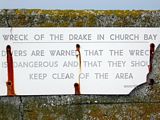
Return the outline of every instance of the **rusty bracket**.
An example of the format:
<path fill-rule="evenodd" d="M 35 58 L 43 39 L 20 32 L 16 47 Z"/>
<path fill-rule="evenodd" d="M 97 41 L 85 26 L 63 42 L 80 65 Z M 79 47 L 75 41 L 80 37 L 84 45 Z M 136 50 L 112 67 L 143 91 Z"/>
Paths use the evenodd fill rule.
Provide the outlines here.
<path fill-rule="evenodd" d="M 11 46 L 9 45 L 8 44 L 6 48 L 7 54 L 7 61 L 8 75 L 8 81 L 6 82 L 7 88 L 7 95 L 10 96 L 15 96 L 16 94 L 15 95 L 14 82 L 14 70 L 13 63 L 13 59 L 11 51 Z"/>
<path fill-rule="evenodd" d="M 75 95 L 80 95 L 81 94 L 80 91 L 80 84 L 76 83 L 74 85 L 75 91 Z"/>
<path fill-rule="evenodd" d="M 155 46 L 154 43 L 151 43 L 150 46 L 150 53 L 149 64 L 148 68 L 149 66 L 149 73 L 147 75 L 147 81 L 148 85 L 153 85 L 155 83 L 154 80 L 155 79 L 150 79 L 149 76 L 150 73 L 152 72 L 153 66 L 152 66 L 154 54 L 155 50 Z"/>

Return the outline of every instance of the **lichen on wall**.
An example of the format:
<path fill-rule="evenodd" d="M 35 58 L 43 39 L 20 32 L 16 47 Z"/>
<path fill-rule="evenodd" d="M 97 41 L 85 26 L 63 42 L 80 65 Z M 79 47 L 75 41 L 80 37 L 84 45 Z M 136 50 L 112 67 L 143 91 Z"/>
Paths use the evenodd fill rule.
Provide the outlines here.
<path fill-rule="evenodd" d="M 127 10 L 37 10 L 33 9 L 29 10 L 25 10 L 25 9 L 20 10 L 14 9 L 16 10 L 1 10 L 0 12 L 0 16 L 1 20 L 0 25 L 4 27 L 8 25 L 14 27 L 65 27 L 114 27 L 159 27 L 160 25 L 160 20 L 159 22 L 160 15 L 160 11 L 158 10 L 149 11 L 139 10 L 131 10 L 133 11 Z"/>

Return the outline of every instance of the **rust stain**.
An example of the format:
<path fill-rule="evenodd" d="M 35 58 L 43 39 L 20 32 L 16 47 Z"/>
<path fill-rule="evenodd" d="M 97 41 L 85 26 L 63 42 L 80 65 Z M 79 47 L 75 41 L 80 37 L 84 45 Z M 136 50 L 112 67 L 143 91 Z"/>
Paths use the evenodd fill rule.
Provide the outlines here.
<path fill-rule="evenodd" d="M 80 45 L 78 44 L 76 44 L 76 52 L 77 50 L 78 54 L 76 54 L 77 59 L 78 57 L 79 65 L 79 72 L 78 79 L 78 83 L 76 83 L 74 84 L 75 90 L 75 95 L 80 95 L 81 94 L 80 89 L 80 80 L 81 66 L 81 58 Z"/>
<path fill-rule="evenodd" d="M 76 50 L 78 53 L 79 54 L 75 56 L 78 58 L 79 56 L 79 68 L 81 72 L 81 58 L 80 45 L 78 44 L 76 44 Z"/>
<path fill-rule="evenodd" d="M 14 84 L 14 73 L 13 60 L 11 50 L 11 46 L 9 45 L 8 44 L 6 48 L 7 54 L 7 61 L 8 75 L 8 81 L 6 82 L 7 88 L 7 95 L 10 96 L 15 96 L 16 94 L 15 95 Z"/>

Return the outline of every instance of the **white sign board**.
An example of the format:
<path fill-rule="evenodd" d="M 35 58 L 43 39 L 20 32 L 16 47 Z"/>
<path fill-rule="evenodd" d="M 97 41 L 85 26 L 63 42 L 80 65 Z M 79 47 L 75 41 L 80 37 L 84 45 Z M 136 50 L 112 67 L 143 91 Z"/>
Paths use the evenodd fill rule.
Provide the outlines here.
<path fill-rule="evenodd" d="M 0 28 L 0 76 L 0 95 L 7 95 L 7 88 L 6 83 L 8 80 L 7 65 L 6 48 L 7 44 L 11 46 L 14 65 L 14 87 L 16 95 L 52 95 L 71 94 L 75 94 L 74 84 L 76 83 L 80 84 L 80 90 L 81 94 L 128 94 L 137 86 L 145 82 L 146 82 L 146 76 L 148 72 L 150 49 L 150 44 L 154 43 L 156 48 L 160 42 L 160 28 Z M 78 44 L 79 50 L 76 47 Z"/>

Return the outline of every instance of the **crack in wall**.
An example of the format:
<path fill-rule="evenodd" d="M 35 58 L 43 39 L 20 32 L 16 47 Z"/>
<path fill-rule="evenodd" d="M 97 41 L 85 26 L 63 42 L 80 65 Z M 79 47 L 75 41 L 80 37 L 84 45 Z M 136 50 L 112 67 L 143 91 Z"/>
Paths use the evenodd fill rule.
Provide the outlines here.
<path fill-rule="evenodd" d="M 24 120 L 24 110 L 23 101 L 21 96 L 19 96 L 19 100 L 20 102 L 19 106 L 20 118 L 22 120 Z"/>
<path fill-rule="evenodd" d="M 5 10 L 6 18 L 5 16 L 7 27 L 11 27 L 10 22 L 9 24 L 9 19 L 8 10 L 7 9 Z"/>

